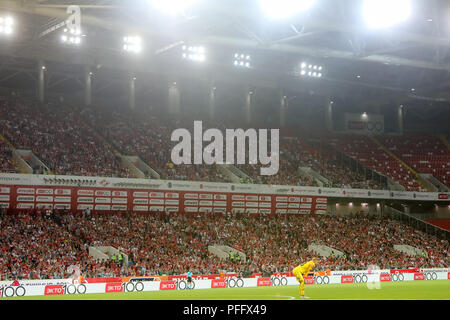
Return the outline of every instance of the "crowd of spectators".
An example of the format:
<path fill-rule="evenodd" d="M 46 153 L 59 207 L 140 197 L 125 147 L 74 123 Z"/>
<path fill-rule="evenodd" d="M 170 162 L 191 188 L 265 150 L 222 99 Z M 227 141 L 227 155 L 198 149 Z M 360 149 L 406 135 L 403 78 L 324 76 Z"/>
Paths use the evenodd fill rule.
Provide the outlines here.
<path fill-rule="evenodd" d="M 99 138 L 77 115 L 77 110 L 68 106 L 48 104 L 40 104 L 16 98 L 0 101 L 0 113 L 1 133 L 18 149 L 32 150 L 35 155 L 50 168 L 54 174 L 65 175 L 120 177 L 130 177 L 129 171 L 120 167 L 120 160 L 106 143 Z"/>
<path fill-rule="evenodd" d="M 162 116 L 157 118 L 151 115 L 147 112 L 137 112 L 131 113 L 119 108 L 114 108 L 108 112 L 100 108 L 96 109 L 84 109 L 82 113 L 84 119 L 99 131 L 99 133 L 114 145 L 125 155 L 137 155 L 159 173 L 161 179 L 176 180 L 186 180 L 212 182 L 231 182 L 215 165 L 195 165 L 183 164 L 177 165 L 173 163 L 171 157 L 172 149 L 178 142 L 171 142 L 171 136 L 173 131 L 178 128 L 187 128 L 192 132 L 193 121 L 187 124 L 186 126 L 184 122 L 174 119 L 169 119 Z"/>
<path fill-rule="evenodd" d="M 80 109 L 62 104 L 40 104 L 16 98 L 0 100 L 0 115 L 1 132 L 17 148 L 31 149 L 54 174 L 68 175 L 122 177 L 131 177 L 130 171 L 120 166 L 120 157 L 114 153 L 114 148 L 125 155 L 138 156 L 159 174 L 160 179 L 214 182 L 231 182 L 230 175 L 224 173 L 217 165 L 185 164 L 177 165 L 172 162 L 172 149 L 179 141 L 171 141 L 172 132 L 178 128 L 185 128 L 193 132 L 193 118 L 186 117 L 181 119 L 153 114 L 149 111 L 130 111 L 123 108 L 111 106 Z M 323 187 L 374 189 L 387 189 L 386 185 L 371 179 L 359 165 L 359 171 L 341 159 L 327 144 L 343 152 L 365 166 L 386 176 L 399 183 L 408 191 L 426 191 L 416 180 L 414 173 L 367 137 L 350 135 L 341 136 L 331 135 L 326 138 L 326 143 L 319 147 L 301 135 L 292 137 L 282 136 L 280 140 L 280 158 L 278 174 L 269 176 L 261 175 L 261 165 L 245 164 L 236 166 L 250 179 L 242 179 L 244 183 L 302 186 L 320 186 L 317 177 L 299 172 L 300 167 L 311 168 L 326 179 Z M 448 160 L 449 152 L 439 139 L 421 138 L 387 137 L 383 141 L 391 151 L 411 163 L 413 167 L 422 172 L 433 174 L 447 184 L 449 165 Z M 8 155 L 7 147 L 0 144 L 0 151 L 3 155 L 2 172 L 12 172 L 16 170 Z M 223 133 L 226 127 L 234 128 L 224 121 L 203 121 L 204 128 L 219 128 Z M 156 178 L 150 171 L 146 171 L 147 178 Z"/>
<path fill-rule="evenodd" d="M 346 217 L 325 215 L 298 215 L 196 214 L 155 213 L 147 214 L 125 213 L 81 215 L 64 212 L 54 214 L 32 211 L 23 214 L 4 214 L 0 221 L 0 271 L 2 279 L 27 279 L 68 277 L 67 268 L 71 265 L 79 265 L 83 276 L 90 277 L 176 275 L 190 271 L 196 274 L 216 274 L 221 271 L 247 274 L 252 273 L 289 272 L 293 267 L 315 255 L 307 250 L 310 244 L 323 244 L 344 252 L 344 257 L 320 258 L 320 269 L 342 270 L 363 269 L 375 264 L 381 268 L 436 267 L 450 267 L 450 253 L 448 241 L 438 239 L 393 220 L 361 214 Z M 88 255 L 88 246 L 113 246 L 128 256 L 129 263 L 121 266 L 111 261 L 96 261 Z M 239 261 L 221 260 L 208 251 L 208 245 L 228 245 L 246 254 L 247 259 Z M 425 255 L 409 256 L 393 249 L 395 244 L 405 244 L 421 249 Z"/>

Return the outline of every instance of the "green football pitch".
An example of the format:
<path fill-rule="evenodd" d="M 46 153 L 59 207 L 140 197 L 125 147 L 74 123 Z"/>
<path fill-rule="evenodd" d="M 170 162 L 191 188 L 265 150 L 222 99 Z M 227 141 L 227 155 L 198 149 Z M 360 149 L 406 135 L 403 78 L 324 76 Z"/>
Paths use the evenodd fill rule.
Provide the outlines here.
<path fill-rule="evenodd" d="M 16 298 L 8 298 L 6 299 L 46 300 L 292 300 L 299 299 L 298 286 L 280 286 L 278 287 L 259 287 L 243 288 L 221 289 L 208 289 L 165 291 L 140 292 L 124 293 L 110 293 L 75 295 L 47 296 L 40 296 Z M 450 280 L 442 280 L 438 281 L 381 282 L 379 290 L 375 288 L 369 289 L 367 284 L 340 284 L 318 285 L 307 285 L 305 290 L 306 296 L 313 300 L 350 300 L 354 299 L 361 300 L 394 300 L 398 299 L 405 300 L 450 300 Z"/>

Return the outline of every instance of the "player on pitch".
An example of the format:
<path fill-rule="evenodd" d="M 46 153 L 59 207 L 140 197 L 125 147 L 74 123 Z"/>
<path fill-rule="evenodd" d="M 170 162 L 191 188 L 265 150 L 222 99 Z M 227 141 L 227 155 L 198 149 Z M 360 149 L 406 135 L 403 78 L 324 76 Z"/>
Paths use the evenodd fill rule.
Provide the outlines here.
<path fill-rule="evenodd" d="M 314 257 L 312 260 L 302 265 L 300 265 L 293 269 L 293 273 L 299 283 L 299 287 L 300 297 L 303 298 L 307 298 L 309 297 L 305 297 L 305 293 L 304 290 L 305 284 L 304 277 L 307 276 L 314 266 L 318 264 L 318 258 Z"/>

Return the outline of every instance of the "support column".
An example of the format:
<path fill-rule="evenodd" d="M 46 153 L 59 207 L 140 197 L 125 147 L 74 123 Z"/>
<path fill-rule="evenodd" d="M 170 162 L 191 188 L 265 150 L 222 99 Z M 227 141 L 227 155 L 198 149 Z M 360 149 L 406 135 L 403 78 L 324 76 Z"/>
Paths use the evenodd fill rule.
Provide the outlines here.
<path fill-rule="evenodd" d="M 254 92 L 253 91 L 251 88 L 249 88 L 246 93 L 245 104 L 244 110 L 244 114 L 246 121 L 247 125 L 251 123 L 251 109 Z"/>
<path fill-rule="evenodd" d="M 400 105 L 398 108 L 397 114 L 398 120 L 398 132 L 401 134 L 403 134 L 403 124 L 404 114 L 403 105 Z"/>
<path fill-rule="evenodd" d="M 85 105 L 87 106 L 91 106 L 92 102 L 92 78 L 93 74 L 91 71 L 89 66 L 86 66 L 85 71 Z"/>
<path fill-rule="evenodd" d="M 45 61 L 40 60 L 38 63 L 38 98 L 39 102 L 43 103 L 45 99 L 45 74 L 46 68 L 44 62 Z"/>
<path fill-rule="evenodd" d="M 136 77 L 132 74 L 131 73 L 129 80 L 129 108 L 132 110 L 136 109 L 135 108 L 135 87 Z"/>
<path fill-rule="evenodd" d="M 325 115 L 326 119 L 325 120 L 326 126 L 329 131 L 333 131 L 333 106 L 334 102 L 330 100 L 329 100 L 326 105 L 326 110 Z"/>
<path fill-rule="evenodd" d="M 169 106 L 169 114 L 179 114 L 180 112 L 180 93 L 179 89 L 178 84 L 177 82 L 171 82 L 169 85 L 169 100 L 168 98 Z"/>
<path fill-rule="evenodd" d="M 288 106 L 288 103 L 287 96 L 284 95 L 284 92 L 281 92 L 280 99 L 280 127 L 282 128 L 286 126 L 286 110 Z"/>
<path fill-rule="evenodd" d="M 209 97 L 209 101 L 208 105 L 209 107 L 209 112 L 210 118 L 211 120 L 215 119 L 216 109 L 215 111 L 216 103 L 215 105 L 216 95 L 216 88 L 214 84 L 212 84 L 212 86 L 210 89 Z"/>

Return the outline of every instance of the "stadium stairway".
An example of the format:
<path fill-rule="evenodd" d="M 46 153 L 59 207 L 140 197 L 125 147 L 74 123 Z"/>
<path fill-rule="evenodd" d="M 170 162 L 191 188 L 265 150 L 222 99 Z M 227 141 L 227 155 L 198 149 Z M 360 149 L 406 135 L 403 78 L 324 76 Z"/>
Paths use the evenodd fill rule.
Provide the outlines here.
<path fill-rule="evenodd" d="M 136 156 L 125 156 L 120 153 L 114 144 L 109 141 L 98 132 L 96 128 L 95 128 L 87 121 L 82 117 L 78 117 L 78 120 L 85 124 L 88 129 L 91 133 L 106 145 L 112 150 L 113 154 L 121 159 L 120 165 L 124 168 L 129 169 L 134 176 L 134 178 L 145 178 L 146 176 L 145 172 L 151 172 L 151 178 L 155 179 L 159 179 L 160 177 L 158 173 L 141 159 Z M 138 164 L 142 164 L 141 168 Z M 140 170 L 144 168 L 144 171 Z M 129 158 L 133 158 L 133 160 Z M 135 159 L 138 158 L 139 160 Z"/>
<path fill-rule="evenodd" d="M 228 259 L 229 257 L 230 252 L 233 252 L 235 256 L 239 255 L 241 259 L 241 261 L 245 262 L 246 260 L 246 254 L 234 248 L 224 245 L 215 245 L 213 246 L 208 246 L 208 251 L 221 259 Z"/>
<path fill-rule="evenodd" d="M 420 256 L 423 254 L 428 257 L 427 253 L 415 247 L 414 247 L 407 245 L 394 245 L 394 249 L 400 252 L 402 252 L 408 255 L 413 256 Z"/>
<path fill-rule="evenodd" d="M 377 139 L 376 138 L 372 136 L 368 136 L 369 138 L 385 152 L 397 161 L 402 166 L 409 170 L 416 178 L 416 181 L 423 189 L 429 191 L 427 192 L 435 191 L 435 188 L 428 182 L 424 179 L 420 177 L 419 173 L 412 168 L 393 153 L 383 144 Z"/>
<path fill-rule="evenodd" d="M 336 257 L 340 257 L 344 256 L 344 253 L 343 252 L 336 249 L 332 248 L 328 246 L 315 244 L 311 244 L 308 246 L 308 250 L 312 252 L 323 257 L 329 257 L 333 255 Z"/>
<path fill-rule="evenodd" d="M 147 178 L 156 179 L 160 179 L 160 174 L 158 173 L 154 170 L 139 157 L 137 156 L 126 156 L 120 155 L 121 159 L 121 163 L 122 167 L 128 168 L 132 174 L 138 178 L 146 179 Z"/>
<path fill-rule="evenodd" d="M 12 152 L 13 156 L 12 161 L 15 166 L 19 169 L 22 174 L 28 173 L 26 169 L 28 169 L 27 166 L 26 162 L 24 163 L 18 160 L 20 159 L 15 159 L 15 153 L 16 149 L 9 140 L 0 133 L 0 140 L 7 144 L 9 148 Z"/>

